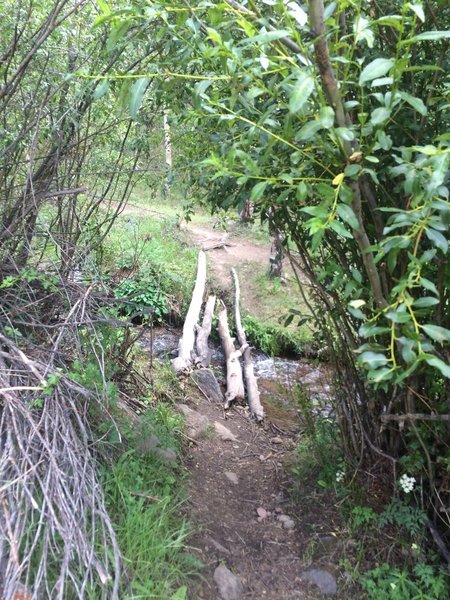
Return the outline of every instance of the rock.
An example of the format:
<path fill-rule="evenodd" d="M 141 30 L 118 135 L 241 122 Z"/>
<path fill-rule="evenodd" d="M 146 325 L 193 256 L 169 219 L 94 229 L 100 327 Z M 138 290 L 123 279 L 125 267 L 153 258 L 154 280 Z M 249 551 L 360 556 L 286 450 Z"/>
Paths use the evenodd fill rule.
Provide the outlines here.
<path fill-rule="evenodd" d="M 224 399 L 222 391 L 218 382 L 212 370 L 210 369 L 200 369 L 195 371 L 191 375 L 192 378 L 207 398 L 213 402 L 222 404 Z"/>
<path fill-rule="evenodd" d="M 215 569 L 214 576 L 214 580 L 217 586 L 220 595 L 223 600 L 239 600 L 242 596 L 244 589 L 240 579 L 231 572 L 225 565 L 221 564 Z"/>
<path fill-rule="evenodd" d="M 258 515 L 258 520 L 260 520 L 260 521 L 266 518 L 270 514 L 262 507 L 260 507 L 256 509 L 256 511 Z"/>
<path fill-rule="evenodd" d="M 279 514 L 277 518 L 282 524 L 283 528 L 290 530 L 295 528 L 295 523 L 293 519 L 289 516 L 285 514 Z"/>
<path fill-rule="evenodd" d="M 237 485 L 238 483 L 238 477 L 235 473 L 227 471 L 223 474 L 234 484 Z"/>
<path fill-rule="evenodd" d="M 237 440 L 236 436 L 226 427 L 220 423 L 216 421 L 214 424 L 215 429 L 221 440 L 226 441 L 233 441 Z"/>
<path fill-rule="evenodd" d="M 210 420 L 205 416 L 200 414 L 186 405 L 184 404 L 178 404 L 177 409 L 184 415 L 185 419 L 186 435 L 194 439 L 197 439 L 206 434 L 207 431 L 211 424 Z"/>
<path fill-rule="evenodd" d="M 306 571 L 301 574 L 302 579 L 314 584 L 318 587 L 323 595 L 333 596 L 337 594 L 337 585 L 336 578 L 328 571 L 321 569 L 311 569 Z"/>
<path fill-rule="evenodd" d="M 270 439 L 271 443 L 276 444 L 282 444 L 283 442 L 283 441 L 280 437 L 276 436 Z"/>

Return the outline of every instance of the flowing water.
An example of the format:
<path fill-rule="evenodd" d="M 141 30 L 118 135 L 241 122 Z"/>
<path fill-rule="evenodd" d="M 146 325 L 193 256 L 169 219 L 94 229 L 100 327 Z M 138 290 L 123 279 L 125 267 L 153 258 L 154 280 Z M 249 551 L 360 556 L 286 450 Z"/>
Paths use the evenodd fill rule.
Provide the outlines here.
<path fill-rule="evenodd" d="M 297 359 L 277 357 L 270 357 L 258 350 L 254 350 L 252 354 L 261 397 L 268 419 L 283 429 L 294 430 L 298 427 L 299 419 L 306 399 L 315 414 L 329 417 L 333 416 L 332 403 L 331 372 L 326 364 L 304 358 Z M 171 358 L 176 356 L 178 343 L 182 333 L 180 329 L 159 327 L 150 332 L 146 332 L 140 340 L 141 346 L 158 358 Z M 224 357 L 220 345 L 210 340 L 210 346 L 213 350 L 211 366 L 215 371 L 220 383 L 225 382 Z"/>

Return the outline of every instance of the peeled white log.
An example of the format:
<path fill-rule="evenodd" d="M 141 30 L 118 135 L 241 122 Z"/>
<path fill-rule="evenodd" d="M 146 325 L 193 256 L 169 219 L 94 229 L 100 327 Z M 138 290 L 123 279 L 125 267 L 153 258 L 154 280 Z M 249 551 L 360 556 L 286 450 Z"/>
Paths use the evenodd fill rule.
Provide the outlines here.
<path fill-rule="evenodd" d="M 210 295 L 206 304 L 201 328 L 197 325 L 196 329 L 197 333 L 196 342 L 196 363 L 204 367 L 207 367 L 210 361 L 212 352 L 208 345 L 208 341 L 211 330 L 212 321 L 216 299 L 215 295 Z"/>
<path fill-rule="evenodd" d="M 235 318 L 237 335 L 240 346 L 246 349 L 243 351 L 244 365 L 244 375 L 247 388 L 248 402 L 251 415 L 261 422 L 264 418 L 264 409 L 260 401 L 260 393 L 258 388 L 257 379 L 254 373 L 254 367 L 250 348 L 247 343 L 245 332 L 241 321 L 240 308 L 240 289 L 238 276 L 234 268 L 231 269 L 235 288 Z"/>
<path fill-rule="evenodd" d="M 198 258 L 198 263 L 196 280 L 190 304 L 183 328 L 183 333 L 178 345 L 178 357 L 172 360 L 172 366 L 177 374 L 183 371 L 189 371 L 192 366 L 192 362 L 195 340 L 195 331 L 199 317 L 202 303 L 206 280 L 206 256 L 204 252 L 200 250 Z"/>
<path fill-rule="evenodd" d="M 227 317 L 227 310 L 222 301 L 222 306 L 218 316 L 218 329 L 226 359 L 227 390 L 225 394 L 225 400 L 224 407 L 228 409 L 233 399 L 245 399 L 245 394 L 242 371 L 241 365 L 239 359 L 246 348 L 236 350 L 233 339 L 230 334 Z"/>

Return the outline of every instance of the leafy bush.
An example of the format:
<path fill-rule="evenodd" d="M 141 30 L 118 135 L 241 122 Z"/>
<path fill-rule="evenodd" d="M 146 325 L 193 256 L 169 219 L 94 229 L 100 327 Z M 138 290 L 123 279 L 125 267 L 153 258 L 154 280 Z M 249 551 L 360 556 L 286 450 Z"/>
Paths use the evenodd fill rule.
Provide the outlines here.
<path fill-rule="evenodd" d="M 125 315 L 151 315 L 154 321 L 161 321 L 168 315 L 168 303 L 167 298 L 161 290 L 156 282 L 149 280 L 141 279 L 137 276 L 123 280 L 117 287 L 115 291 L 116 298 L 121 299 L 127 299 L 127 302 L 123 304 L 122 310 Z"/>
<path fill-rule="evenodd" d="M 243 325 L 245 329 L 247 337 L 254 346 L 271 356 L 282 356 L 292 354 L 299 355 L 303 353 L 305 342 L 304 337 L 301 333 L 292 331 L 283 327 L 272 324 L 264 323 L 251 316 L 245 316 L 243 319 Z"/>

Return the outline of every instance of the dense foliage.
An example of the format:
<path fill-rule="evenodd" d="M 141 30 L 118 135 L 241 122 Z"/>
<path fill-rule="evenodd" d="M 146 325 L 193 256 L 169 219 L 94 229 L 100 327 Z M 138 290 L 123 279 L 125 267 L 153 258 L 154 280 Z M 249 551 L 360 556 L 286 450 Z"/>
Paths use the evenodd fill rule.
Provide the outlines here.
<path fill-rule="evenodd" d="M 163 91 L 174 118 L 197 131 L 198 146 L 190 145 L 184 159 L 191 160 L 196 184 L 206 184 L 208 197 L 215 207 L 240 207 L 248 200 L 253 201 L 256 213 L 283 234 L 290 245 L 292 263 L 309 276 L 315 291 L 305 297 L 333 354 L 341 391 L 336 404 L 348 459 L 355 465 L 373 463 L 381 458 L 391 463 L 394 479 L 403 471 L 414 475 L 428 493 L 436 520 L 448 527 L 448 459 L 448 420 L 450 315 L 449 303 L 448 228 L 450 221 L 448 170 L 450 152 L 448 86 L 449 8 L 447 2 L 399 3 L 346 1 L 327 3 L 313 0 L 307 4 L 277 0 L 248 1 L 241 4 L 231 1 L 193 5 L 174 1 L 135 4 L 125 14 L 102 2 L 103 21 L 117 25 L 134 17 L 155 27 L 155 39 L 164 40 L 165 52 L 157 66 L 159 84 L 148 87 L 147 93 Z M 141 72 L 143 86 L 150 80 Z"/>

